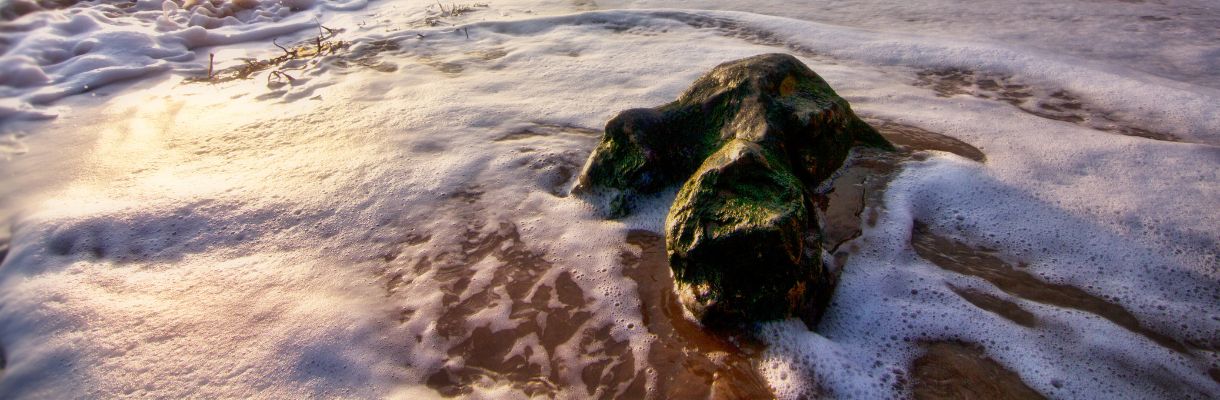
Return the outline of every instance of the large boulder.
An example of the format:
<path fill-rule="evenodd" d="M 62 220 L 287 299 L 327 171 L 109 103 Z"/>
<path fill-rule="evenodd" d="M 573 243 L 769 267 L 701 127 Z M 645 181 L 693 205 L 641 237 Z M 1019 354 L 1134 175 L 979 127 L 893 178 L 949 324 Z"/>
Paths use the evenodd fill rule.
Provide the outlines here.
<path fill-rule="evenodd" d="M 853 114 L 847 102 L 836 94 L 824 80 L 794 57 L 784 54 L 766 54 L 722 64 L 700 78 L 674 102 L 650 109 L 635 109 L 624 111 L 608 122 L 602 139 L 588 161 L 572 193 L 603 202 L 609 217 L 616 218 L 628 215 L 637 197 L 654 193 L 686 181 L 705 159 L 731 139 L 738 138 L 778 150 L 794 167 L 794 172 L 807 184 L 820 182 L 838 168 L 853 145 L 860 144 L 889 148 L 889 144 L 874 129 Z"/>
<path fill-rule="evenodd" d="M 722 64 L 696 81 L 677 101 L 651 109 L 626 110 L 608 123 L 603 138 L 591 156 L 573 193 L 602 203 L 610 218 L 628 215 L 636 198 L 683 184 L 665 222 L 667 249 L 675 277 L 689 308 L 707 323 L 799 317 L 812 327 L 830 293 L 830 280 L 821 263 L 818 226 L 810 198 L 812 190 L 839 168 L 854 145 L 893 148 L 877 131 L 859 119 L 823 79 L 794 57 L 783 54 L 767 54 Z"/>

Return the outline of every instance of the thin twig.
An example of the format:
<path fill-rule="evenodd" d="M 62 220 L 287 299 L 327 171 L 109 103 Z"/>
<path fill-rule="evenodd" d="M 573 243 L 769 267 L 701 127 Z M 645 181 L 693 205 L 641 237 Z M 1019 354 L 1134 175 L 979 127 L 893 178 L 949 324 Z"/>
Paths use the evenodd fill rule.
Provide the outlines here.
<path fill-rule="evenodd" d="M 291 52 L 286 48 L 277 44 L 275 40 L 279 38 L 273 38 L 273 45 L 274 45 L 282 50 L 288 55 L 293 55 L 293 52 Z"/>
<path fill-rule="evenodd" d="M 268 82 L 270 82 L 272 77 L 282 79 L 286 79 L 290 82 L 294 82 L 296 80 L 292 76 L 284 72 L 278 70 L 276 71 L 271 71 L 268 75 Z"/>
<path fill-rule="evenodd" d="M 214 73 L 213 74 L 214 68 L 214 58 L 215 54 L 210 52 L 209 57 L 208 79 L 210 81 L 213 79 Z"/>

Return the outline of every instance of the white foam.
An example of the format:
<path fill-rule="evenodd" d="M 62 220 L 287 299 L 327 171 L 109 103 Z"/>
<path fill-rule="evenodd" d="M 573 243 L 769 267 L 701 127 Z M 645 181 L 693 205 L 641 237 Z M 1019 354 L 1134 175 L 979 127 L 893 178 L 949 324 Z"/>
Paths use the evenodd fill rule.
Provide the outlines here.
<path fill-rule="evenodd" d="M 799 1 L 759 0 L 745 1 L 689 0 L 678 3 L 652 0 L 603 0 L 596 2 L 602 8 L 647 8 L 670 7 L 741 11 L 817 22 L 825 24 L 935 38 L 942 42 L 984 42 L 1001 43 L 1009 48 L 1034 49 L 1033 54 L 1052 54 L 1090 63 L 1089 68 L 1137 70 L 1199 86 L 1219 88 L 1220 74 L 1213 47 L 1220 34 L 1214 28 L 1217 24 L 1216 3 L 1203 0 L 1176 0 L 1152 2 L 1133 1 L 1113 2 L 1066 2 L 1051 0 L 1024 1 L 1018 8 L 1003 0 L 960 1 L 956 0 L 940 0 L 898 3 L 884 0 L 846 1 Z M 821 46 L 838 46 L 839 37 L 826 37 Z M 990 63 L 988 58 L 973 58 L 971 63 Z"/>
<path fill-rule="evenodd" d="M 846 348 L 855 355 L 846 368 L 824 362 L 797 364 L 798 373 L 814 377 L 835 395 L 852 398 L 868 398 L 891 391 L 882 371 L 908 364 L 920 351 L 921 341 L 957 340 L 982 344 L 989 355 L 1021 374 L 1026 384 L 1049 396 L 1075 397 L 1101 395 L 1118 398 L 1215 397 L 1215 384 L 1206 376 L 1207 363 L 1193 358 L 1207 353 L 1195 351 L 1188 357 L 1091 313 L 1046 305 L 1008 295 L 980 279 L 941 270 L 914 255 L 908 242 L 912 220 L 937 221 L 931 229 L 982 246 L 993 247 L 1028 264 L 1028 271 L 1052 283 L 1066 283 L 1121 304 L 1147 327 L 1181 342 L 1206 341 L 1219 327 L 1211 307 L 1216 291 L 1214 275 L 1214 244 L 1181 237 L 1174 241 L 1193 257 L 1183 260 L 1175 248 L 1147 247 L 1140 235 L 1097 226 L 1123 220 L 1072 212 L 1100 201 L 1129 213 L 1144 202 L 1159 204 L 1162 215 L 1189 218 L 1195 215 L 1187 204 L 1175 211 L 1171 198 L 1180 194 L 1169 190 L 1146 192 L 1139 201 L 1111 202 L 1111 194 L 1131 189 L 1122 182 L 1136 168 L 1104 168 L 1108 172 L 1119 172 L 1121 176 L 1106 176 L 1109 189 L 1092 188 L 1092 197 L 1076 194 L 1074 207 L 1051 206 L 1034 199 L 1029 187 L 1012 186 L 1016 179 L 997 180 L 987 168 L 953 156 L 940 156 L 909 166 L 889 188 L 882 220 L 861 239 L 864 250 L 850 260 L 835 296 L 835 304 L 818 331 L 833 344 L 818 344 L 797 329 L 779 324 L 767 330 L 773 347 L 766 358 L 773 364 L 789 359 L 820 359 L 828 348 Z M 1012 301 L 1037 316 L 1042 326 L 1033 330 L 977 308 L 949 290 L 948 285 L 979 290 Z M 1091 163 L 1113 162 L 1131 157 L 1129 152 L 1109 157 L 1093 155 Z M 781 385 L 797 393 L 812 393 L 808 387 Z M 1095 142 L 1088 149 L 1094 152 L 1109 146 Z M 883 367 L 866 375 L 877 359 Z M 1079 162 L 1082 157 L 1069 157 L 1064 162 Z M 1043 174 L 1064 169 L 1039 169 Z M 1177 382 L 1168 388 L 1160 382 Z"/>
<path fill-rule="evenodd" d="M 5 44 L 0 66 L 0 95 L 18 103 L 12 106 L 0 106 L 0 116 L 0 123 L 18 117 L 44 116 L 48 112 L 36 113 L 16 112 L 34 106 L 43 106 L 66 96 L 91 91 L 113 82 L 147 76 L 167 70 L 200 70 L 194 50 L 205 47 L 264 40 L 318 26 L 316 15 L 307 11 L 315 8 L 315 1 L 270 1 L 242 0 L 217 2 L 150 0 L 137 2 L 125 9 L 87 2 L 63 9 L 35 12 L 18 18 L 0 37 Z M 355 10 L 367 4 L 362 0 L 327 6 L 334 9 Z"/>

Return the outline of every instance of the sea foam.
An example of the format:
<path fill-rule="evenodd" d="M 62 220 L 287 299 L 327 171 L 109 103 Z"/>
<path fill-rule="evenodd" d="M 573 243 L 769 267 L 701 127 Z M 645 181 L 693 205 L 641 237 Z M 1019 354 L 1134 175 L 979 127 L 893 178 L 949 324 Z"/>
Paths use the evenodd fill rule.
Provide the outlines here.
<path fill-rule="evenodd" d="M 635 381 L 654 386 L 661 382 L 648 350 L 662 339 L 647 331 L 638 284 L 624 272 L 625 236 L 633 229 L 659 231 L 671 194 L 645 200 L 632 218 L 607 222 L 592 205 L 565 195 L 604 122 L 620 110 L 669 102 L 698 76 L 723 61 L 774 51 L 795 52 L 868 118 L 896 121 L 958 138 L 986 152 L 985 164 L 934 151 L 909 160 L 873 209 L 879 218 L 854 242 L 832 305 L 815 334 L 793 320 L 764 325 L 761 373 L 783 399 L 820 393 L 847 399 L 909 396 L 912 366 L 928 342 L 971 342 L 1033 389 L 1049 397 L 1216 397 L 1214 338 L 1218 336 L 1216 213 L 1203 211 L 1218 203 L 1216 90 L 1067 54 L 989 41 L 871 30 L 737 12 L 663 10 L 601 11 L 572 14 L 543 3 L 508 3 L 454 16 L 437 7 L 355 2 L 138 3 L 128 11 L 92 4 L 24 15 L 2 34 L 12 46 L 0 58 L 8 116 L 59 114 L 52 122 L 7 121 L 25 151 L 6 164 L 4 215 L 13 223 L 11 248 L 0 270 L 0 339 L 7 361 L 0 392 L 10 396 L 411 397 L 440 392 L 476 397 L 625 395 Z M 1074 287 L 1134 316 L 1139 332 L 1090 311 L 1021 297 L 986 279 L 941 268 L 918 253 L 911 242 L 917 235 L 934 235 L 990 254 L 1044 283 Z M 1172 135 L 1178 143 L 1099 130 L 972 92 L 938 92 L 920 81 L 921 71 L 970 70 L 1048 96 L 1061 90 L 1118 121 Z M 275 56 L 281 50 L 249 41 L 308 39 L 320 25 L 342 30 L 352 52 L 322 56 L 292 72 L 294 84 L 275 87 L 265 77 L 209 85 L 182 81 L 205 70 L 199 51 Z M 1036 316 L 1031 328 L 974 305 L 957 293 L 967 289 L 1007 301 Z"/>

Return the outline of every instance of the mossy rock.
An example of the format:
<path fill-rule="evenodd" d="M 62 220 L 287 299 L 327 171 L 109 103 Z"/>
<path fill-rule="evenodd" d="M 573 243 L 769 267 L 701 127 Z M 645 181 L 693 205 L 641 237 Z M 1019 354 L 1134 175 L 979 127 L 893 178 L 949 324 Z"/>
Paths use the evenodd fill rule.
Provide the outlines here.
<path fill-rule="evenodd" d="M 823 79 L 794 57 L 784 54 L 766 54 L 722 64 L 700 78 L 675 101 L 652 109 L 636 109 L 624 111 L 608 122 L 602 139 L 591 155 L 573 191 L 576 195 L 601 201 L 609 218 L 617 218 L 629 214 L 636 199 L 677 185 L 687 180 L 706 158 L 730 140 L 739 139 L 760 144 L 789 160 L 797 177 L 812 188 L 839 168 L 852 146 L 860 144 L 884 148 L 893 148 L 876 131 L 852 112 L 847 101 L 838 96 Z"/>
<path fill-rule="evenodd" d="M 666 220 L 666 245 L 670 263 L 685 303 L 705 324 L 738 325 L 750 321 L 798 317 L 812 328 L 830 295 L 832 282 L 822 264 L 817 222 L 810 192 L 841 166 L 854 145 L 890 149 L 894 147 L 853 113 L 847 101 L 838 96 L 825 81 L 796 58 L 786 54 L 767 54 L 722 64 L 700 78 L 674 102 L 651 109 L 635 109 L 622 112 L 607 124 L 604 136 L 587 163 L 573 194 L 602 202 L 610 218 L 626 216 L 637 198 L 682 184 Z"/>

